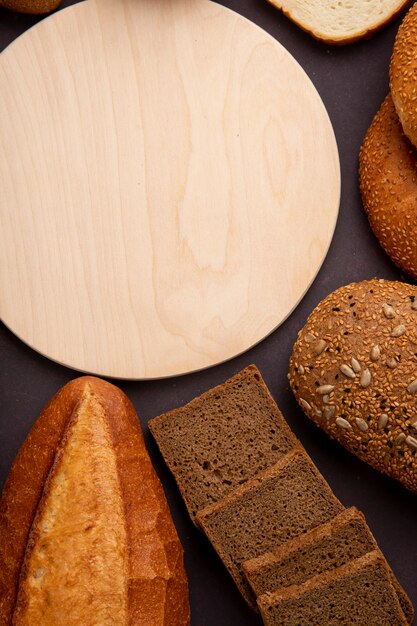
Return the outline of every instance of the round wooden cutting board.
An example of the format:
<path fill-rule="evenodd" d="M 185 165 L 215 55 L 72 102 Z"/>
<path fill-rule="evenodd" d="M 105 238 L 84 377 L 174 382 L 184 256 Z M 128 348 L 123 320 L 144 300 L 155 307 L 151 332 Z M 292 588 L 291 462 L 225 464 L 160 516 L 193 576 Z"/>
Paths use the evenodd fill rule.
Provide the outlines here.
<path fill-rule="evenodd" d="M 210 366 L 239 354 L 265 337 L 287 317 L 305 293 L 320 268 L 332 238 L 339 206 L 340 174 L 336 142 L 324 105 L 308 77 L 285 49 L 264 31 L 231 11 L 206 0 L 89 0 L 55 13 L 20 37 L 0 55 L 0 246 L 0 316 L 8 327 L 27 344 L 52 359 L 79 370 L 107 376 L 141 379 L 175 375 Z"/>

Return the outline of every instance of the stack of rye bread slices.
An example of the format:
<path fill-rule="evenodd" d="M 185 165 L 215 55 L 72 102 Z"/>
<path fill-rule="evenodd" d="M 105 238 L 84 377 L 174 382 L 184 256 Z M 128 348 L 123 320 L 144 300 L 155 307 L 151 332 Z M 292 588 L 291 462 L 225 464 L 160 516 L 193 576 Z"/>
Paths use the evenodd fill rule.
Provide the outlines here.
<path fill-rule="evenodd" d="M 208 537 L 248 604 L 259 611 L 266 625 L 334 624 L 344 623 L 385 625 L 412 624 L 413 606 L 385 560 L 361 513 L 353 507 L 345 510 L 290 429 L 271 396 L 257 368 L 251 365 L 223 384 L 205 393 L 188 404 L 151 420 L 149 427 L 169 468 L 174 476 L 192 520 Z"/>

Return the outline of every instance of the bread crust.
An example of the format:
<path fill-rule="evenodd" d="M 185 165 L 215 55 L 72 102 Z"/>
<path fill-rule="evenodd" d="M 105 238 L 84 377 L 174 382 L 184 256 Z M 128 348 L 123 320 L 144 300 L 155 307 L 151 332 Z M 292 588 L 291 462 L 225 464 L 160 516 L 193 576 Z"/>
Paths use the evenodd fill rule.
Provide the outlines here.
<path fill-rule="evenodd" d="M 363 202 L 371 227 L 384 250 L 401 269 L 417 280 L 417 152 L 407 139 L 399 122 L 391 96 L 388 94 L 365 136 L 360 152 L 359 167 L 360 189 Z"/>
<path fill-rule="evenodd" d="M 405 17 L 399 28 L 394 44 L 390 67 L 390 87 L 395 108 L 405 134 L 412 143 L 417 147 L 417 4 L 414 4 Z"/>
<path fill-rule="evenodd" d="M 31 527 L 57 454 L 69 423 L 88 388 L 103 408 L 113 445 L 124 508 L 128 553 L 128 604 L 129 624 L 168 626 L 184 626 L 189 624 L 188 584 L 183 564 L 183 551 L 176 532 L 163 491 L 146 450 L 136 413 L 128 398 L 115 386 L 94 377 L 83 377 L 70 382 L 58 392 L 41 413 L 16 457 L 5 485 L 0 503 L 0 561 L 3 566 L 0 570 L 0 624 L 10 624 L 16 607 L 20 573 L 24 565 L 25 553 L 30 540 Z"/>
<path fill-rule="evenodd" d="M 310 419 L 349 450 L 378 470 L 402 482 L 409 489 L 417 493 L 417 429 L 415 413 L 417 386 L 417 371 L 415 357 L 417 338 L 417 287 L 401 282 L 370 280 L 344 286 L 331 293 L 316 307 L 299 333 L 290 360 L 289 378 L 291 387 L 298 402 Z"/>
<path fill-rule="evenodd" d="M 378 24 L 358 30 L 355 34 L 343 35 L 339 37 L 333 37 L 322 32 L 312 25 L 308 25 L 296 18 L 290 10 L 285 8 L 285 0 L 266 0 L 274 7 L 282 11 L 282 13 L 304 31 L 322 43 L 333 45 L 347 45 L 365 39 L 369 39 L 376 33 L 393 21 L 407 9 L 414 0 L 406 0 L 398 3 L 398 6 L 392 11 L 387 13 L 383 19 Z"/>
<path fill-rule="evenodd" d="M 191 518 L 194 523 L 197 510 L 201 510 L 205 506 L 197 506 L 190 498 L 187 491 L 187 485 L 179 469 L 181 463 L 179 457 L 184 455 L 184 444 L 178 451 L 177 457 L 172 454 L 171 439 L 168 446 L 162 431 L 164 424 L 177 424 L 181 427 L 182 441 L 187 440 L 187 416 L 192 414 L 192 420 L 200 423 L 198 410 L 202 406 L 209 404 L 215 399 L 225 399 L 236 385 L 241 387 L 249 380 L 254 380 L 259 391 L 264 395 L 264 401 L 268 403 L 268 408 L 270 424 L 282 437 L 283 448 L 280 449 L 281 442 L 274 440 L 276 452 L 271 455 L 261 454 L 262 460 L 250 459 L 251 471 L 247 474 L 239 474 L 239 483 L 231 481 L 231 475 L 227 474 L 228 484 L 224 482 L 217 485 L 217 491 L 210 494 L 213 499 L 219 500 L 232 491 L 241 483 L 242 475 L 246 478 L 254 476 L 264 468 L 259 467 L 260 463 L 265 466 L 265 459 L 269 459 L 271 464 L 278 459 L 278 453 L 282 457 L 293 448 L 300 445 L 278 408 L 269 391 L 256 365 L 250 365 L 222 384 L 207 391 L 184 406 L 170 411 L 153 419 L 148 423 L 148 427 L 156 442 L 168 467 L 174 476 Z M 242 425 L 238 418 L 233 418 L 232 422 L 236 423 L 236 433 L 229 431 L 228 435 L 230 440 L 238 444 L 240 459 L 244 458 L 248 451 L 243 445 L 244 439 L 240 439 L 239 428 L 238 424 Z M 203 470 L 198 474 L 194 465 L 192 469 L 195 487 L 200 495 L 206 494 L 207 489 L 205 482 L 207 478 Z M 222 422 L 216 422 L 219 429 L 216 433 L 217 444 L 221 444 L 225 436 L 220 427 Z M 196 458 L 202 454 L 199 441 L 195 441 L 193 448 Z M 261 417 L 253 416 L 249 400 L 247 409 L 259 428 L 258 422 L 263 424 Z M 241 402 L 245 404 L 245 396 L 242 391 Z M 226 411 L 229 421 L 233 414 Z M 231 456 L 229 463 L 235 461 Z M 250 448 L 252 454 L 253 444 Z"/>
<path fill-rule="evenodd" d="M 57 8 L 60 4 L 62 0 L 0 0 L 0 6 L 20 13 L 31 14 L 46 14 L 51 12 Z"/>
<path fill-rule="evenodd" d="M 242 568 L 249 582 L 255 593 L 263 595 L 265 593 L 257 591 L 254 585 L 257 573 L 266 567 L 270 567 L 286 558 L 297 554 L 301 554 L 305 549 L 323 539 L 330 539 L 339 532 L 341 527 L 352 522 L 360 522 L 367 532 L 370 551 L 376 551 L 380 552 L 382 558 L 384 558 L 367 524 L 363 513 L 353 507 L 342 511 L 330 521 L 308 531 L 299 537 L 291 539 L 271 551 L 242 563 Z M 403 611 L 408 623 L 412 625 L 414 618 L 414 609 L 412 604 L 406 593 L 396 578 L 388 564 L 387 565 L 391 581 Z"/>
<path fill-rule="evenodd" d="M 265 623 L 269 623 L 267 611 L 269 605 L 294 600 L 298 598 L 308 591 L 322 589 L 337 581 L 355 574 L 369 568 L 372 572 L 372 570 L 378 569 L 381 578 L 390 594 L 390 601 L 394 606 L 398 621 L 405 625 L 408 623 L 405 617 L 394 589 L 391 582 L 389 569 L 382 555 L 377 551 L 373 551 L 338 568 L 318 574 L 300 585 L 295 585 L 281 589 L 271 593 L 262 595 L 257 599 L 257 603 Z"/>

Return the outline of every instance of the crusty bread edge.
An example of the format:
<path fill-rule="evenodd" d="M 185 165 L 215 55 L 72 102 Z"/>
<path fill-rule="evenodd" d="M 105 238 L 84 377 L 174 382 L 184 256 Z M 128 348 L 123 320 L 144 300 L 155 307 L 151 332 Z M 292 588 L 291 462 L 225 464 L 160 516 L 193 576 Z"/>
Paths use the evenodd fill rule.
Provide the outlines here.
<path fill-rule="evenodd" d="M 33 521 L 44 490 L 47 486 L 49 474 L 69 423 L 81 401 L 87 387 L 95 396 L 102 407 L 113 443 L 124 506 L 129 558 L 128 585 L 129 615 L 133 624 L 144 617 L 144 607 L 147 601 L 151 602 L 149 584 L 158 581 L 159 599 L 163 606 L 164 626 L 187 626 L 190 620 L 188 594 L 188 583 L 183 564 L 183 551 L 173 523 L 161 484 L 154 470 L 146 449 L 136 413 L 133 406 L 123 392 L 113 385 L 97 378 L 86 376 L 71 381 L 56 394 L 42 412 L 22 446 L 11 468 L 0 503 L 0 558 L 6 554 L 12 566 L 0 569 L 0 624 L 10 624 L 16 602 L 19 575 L 22 567 Z M 164 556 L 164 562 L 153 564 L 153 576 L 149 578 L 149 567 L 142 567 L 142 554 L 141 539 L 145 536 L 152 539 Z M 28 482 L 25 466 L 35 473 L 35 480 L 28 487 L 32 490 L 30 499 L 23 497 L 28 494 L 24 487 Z M 6 541 L 11 532 L 15 534 L 14 541 Z M 153 526 L 149 527 L 150 517 L 153 517 Z M 48 453 L 41 455 L 44 450 Z"/>
<path fill-rule="evenodd" d="M 289 540 L 275 549 L 260 556 L 243 562 L 241 566 L 245 576 L 254 593 L 257 595 L 257 591 L 253 585 L 253 575 L 265 566 L 273 565 L 283 559 L 296 553 L 317 540 L 333 536 L 338 530 L 342 526 L 354 520 L 357 520 L 362 522 L 374 547 L 372 551 L 379 551 L 382 557 L 385 558 L 379 548 L 362 512 L 355 507 L 351 507 L 342 511 L 331 520 L 319 526 L 308 531 L 302 535 Z M 409 624 L 412 624 L 414 617 L 414 608 L 407 594 L 400 584 L 388 563 L 386 563 L 390 574 L 392 584 L 397 595 L 402 609 Z"/>
<path fill-rule="evenodd" d="M 403 129 L 404 133 L 412 144 L 417 148 L 417 125 L 415 113 L 415 102 L 416 80 L 413 76 L 415 76 L 416 64 L 415 60 L 416 54 L 416 42 L 415 37 L 417 18 L 417 5 L 414 4 L 401 23 L 395 38 L 390 64 L 389 76 L 390 78 L 390 88 L 395 108 Z"/>
<path fill-rule="evenodd" d="M 247 493 L 251 491 L 270 477 L 274 477 L 298 458 L 302 458 L 306 461 L 316 477 L 321 481 L 326 490 L 328 498 L 333 500 L 334 504 L 338 504 L 342 510 L 343 506 L 332 491 L 330 487 L 303 448 L 300 446 L 295 448 L 273 465 L 262 471 L 228 494 L 222 499 L 198 512 L 196 516 L 196 521 L 197 525 L 206 535 L 233 578 L 238 588 L 248 605 L 256 611 L 257 608 L 254 595 L 242 571 L 239 578 L 237 566 L 231 561 L 227 555 L 222 556 L 222 552 L 218 547 L 217 542 L 205 520 L 225 507 L 239 499 Z M 236 571 L 236 575 L 232 574 Z"/>
<path fill-rule="evenodd" d="M 415 0 L 404 0 L 399 7 L 391 12 L 379 23 L 374 26 L 364 29 L 354 34 L 338 38 L 328 36 L 306 25 L 292 16 L 290 11 L 283 8 L 278 0 L 267 0 L 273 7 L 281 11 L 284 15 L 305 32 L 322 43 L 337 46 L 348 45 L 366 39 L 370 38 L 375 34 L 384 28 L 393 21 L 407 9 Z"/>
<path fill-rule="evenodd" d="M 246 377 L 249 373 L 255 377 L 256 382 L 263 391 L 270 402 L 277 421 L 277 425 L 281 430 L 285 430 L 285 434 L 289 440 L 293 441 L 294 449 L 302 446 L 292 431 L 276 403 L 264 381 L 256 365 L 251 364 L 219 385 L 206 391 L 183 406 L 174 409 L 153 418 L 148 422 L 148 427 L 156 443 L 167 466 L 174 478 L 185 505 L 193 523 L 197 525 L 196 516 L 198 512 L 194 513 L 190 505 L 187 500 L 185 491 L 180 481 L 177 480 L 175 467 L 171 461 L 163 443 L 158 437 L 158 425 L 169 420 L 181 419 L 185 409 L 192 410 L 194 406 L 198 406 L 206 398 L 224 392 L 227 387 L 234 384 L 238 380 Z"/>
<path fill-rule="evenodd" d="M 3 565 L 0 569 L 0 625 L 10 625 L 16 600 L 20 572 L 31 527 L 46 480 L 54 461 L 56 450 L 62 438 L 69 420 L 79 402 L 80 396 L 79 379 L 66 385 L 47 404 L 34 424 L 13 463 L 4 486 L 0 503 L 0 561 Z"/>
<path fill-rule="evenodd" d="M 313 589 L 319 589 L 345 577 L 356 573 L 367 567 L 379 567 L 386 576 L 386 581 L 391 592 L 393 602 L 397 611 L 402 618 L 404 625 L 408 624 L 391 581 L 390 572 L 385 560 L 379 550 L 375 550 L 338 568 L 323 573 L 313 577 L 300 585 L 293 585 L 274 592 L 261 595 L 257 599 L 257 603 L 262 616 L 266 623 L 268 606 L 278 604 L 279 602 L 294 599 Z"/>
<path fill-rule="evenodd" d="M 350 507 L 341 511 L 331 520 L 315 528 L 312 528 L 301 536 L 290 539 L 273 550 L 257 557 L 243 562 L 242 568 L 251 583 L 251 575 L 255 573 L 267 565 L 272 565 L 291 555 L 295 554 L 305 547 L 311 545 L 312 543 L 327 537 L 332 537 L 339 528 L 350 521 L 358 518 L 366 524 L 363 514 L 354 507 Z"/>
<path fill-rule="evenodd" d="M 248 492 L 253 490 L 253 488 L 261 484 L 266 479 L 275 476 L 294 461 L 298 457 L 302 458 L 306 461 L 317 478 L 321 480 L 326 489 L 328 494 L 335 502 L 340 505 L 340 511 L 344 507 L 339 501 L 322 475 L 302 446 L 301 445 L 296 447 L 284 456 L 275 464 L 260 472 L 240 486 L 228 494 L 221 500 L 206 507 L 197 513 L 196 518 L 197 525 L 204 530 L 204 519 L 233 502 L 239 499 Z"/>
<path fill-rule="evenodd" d="M 128 541 L 129 557 L 129 610 L 131 622 L 137 623 L 144 618 L 143 609 L 149 603 L 149 615 L 152 611 L 152 591 L 164 606 L 164 617 L 163 626 L 185 626 L 189 624 L 190 614 L 188 595 L 188 583 L 183 561 L 183 549 L 178 537 L 170 512 L 163 488 L 156 474 L 145 446 L 137 414 L 131 402 L 119 388 L 101 379 L 90 378 L 89 383 L 93 394 L 95 394 L 103 408 L 113 442 L 120 485 L 125 511 L 125 521 Z M 151 536 L 155 552 L 163 553 L 164 559 L 160 561 L 144 562 L 143 551 L 143 540 L 149 541 Z M 124 416 L 123 420 L 118 418 L 120 414 Z"/>

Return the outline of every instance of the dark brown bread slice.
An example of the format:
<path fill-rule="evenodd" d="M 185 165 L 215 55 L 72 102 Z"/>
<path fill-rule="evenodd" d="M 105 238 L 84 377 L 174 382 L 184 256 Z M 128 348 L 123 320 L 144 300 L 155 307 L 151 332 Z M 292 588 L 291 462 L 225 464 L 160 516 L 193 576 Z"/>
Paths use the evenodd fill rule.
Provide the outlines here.
<path fill-rule="evenodd" d="M 210 390 L 183 407 L 150 420 L 149 427 L 167 464 L 174 476 L 191 517 L 195 516 L 196 512 L 219 500 L 250 478 L 275 463 L 299 443 L 296 439 L 271 396 L 257 368 L 251 365 L 223 384 Z"/>
<path fill-rule="evenodd" d="M 241 569 L 242 562 L 259 555 L 331 519 L 344 508 L 337 499 L 326 482 L 303 449 L 299 448 L 291 452 L 277 463 L 248 481 L 220 501 L 199 512 L 196 517 L 197 524 L 203 529 L 235 581 L 243 596 L 251 606 L 255 606 L 254 597 Z"/>
<path fill-rule="evenodd" d="M 300 537 L 289 541 L 275 549 L 256 558 L 247 561 L 242 564 L 242 568 L 255 595 L 260 596 L 266 593 L 276 591 L 283 587 L 294 585 L 300 585 L 310 578 L 329 570 L 337 568 L 372 551 L 378 550 L 377 543 L 366 523 L 364 515 L 353 507 L 341 512 L 331 521 L 309 531 Z M 401 606 L 409 624 L 413 623 L 414 613 L 413 607 L 407 595 L 398 582 L 390 569 L 391 581 L 397 594 Z"/>
<path fill-rule="evenodd" d="M 405 626 L 407 622 L 391 582 L 390 573 L 382 556 L 377 550 L 338 568 L 313 577 L 301 585 L 296 585 L 263 595 L 258 598 L 258 603 L 265 626 L 337 626 L 344 624 L 351 626 Z"/>

